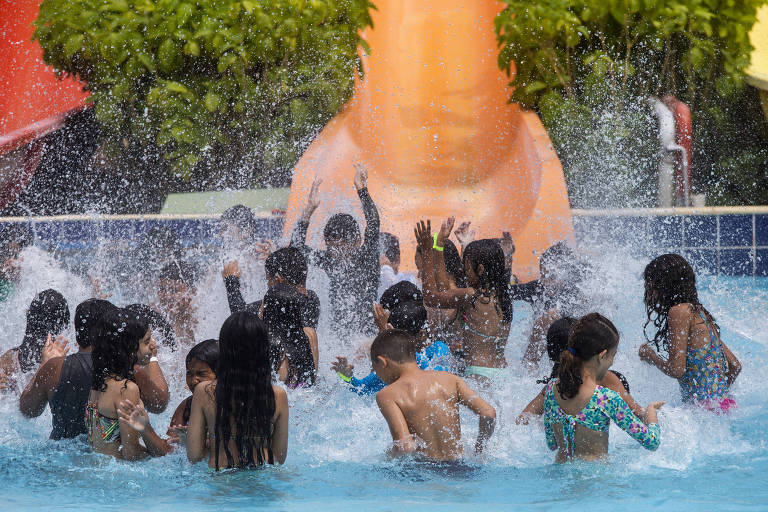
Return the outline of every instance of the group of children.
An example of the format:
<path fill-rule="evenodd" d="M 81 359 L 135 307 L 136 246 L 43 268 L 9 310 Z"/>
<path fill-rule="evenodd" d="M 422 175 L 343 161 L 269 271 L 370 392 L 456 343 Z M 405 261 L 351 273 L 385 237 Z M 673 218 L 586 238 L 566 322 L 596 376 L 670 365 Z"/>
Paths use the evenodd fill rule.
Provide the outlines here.
<path fill-rule="evenodd" d="M 428 219 L 415 224 L 417 277 L 400 274 L 399 240 L 380 231 L 378 211 L 368 192 L 366 170 L 357 165 L 354 180 L 367 222 L 363 234 L 352 215 L 336 214 L 324 228 L 325 250 L 311 249 L 305 242 L 309 221 L 319 202 L 320 181 L 315 183 L 288 247 L 252 246 L 251 251 L 264 253 L 267 290 L 262 301 L 246 302 L 241 289 L 242 270 L 239 261 L 226 261 L 222 272 L 230 313 L 216 338 L 193 345 L 197 316 L 190 298 L 199 287 L 195 269 L 172 250 L 167 261 L 160 260 L 158 302 L 118 307 L 100 297 L 79 303 L 74 314 L 77 353 L 71 354 L 61 335 L 71 318 L 65 298 L 52 289 L 37 294 L 27 313 L 27 329 L 21 344 L 0 356 L 0 388 L 21 390 L 19 408 L 26 417 L 39 416 L 49 404 L 53 419 L 52 440 L 86 435 L 93 450 L 128 460 L 164 455 L 183 446 L 191 463 L 206 460 L 212 469 L 283 463 L 287 456 L 289 411 L 286 389 L 311 388 L 318 382 L 320 300 L 306 284 L 309 265 L 322 269 L 329 276 L 329 316 L 334 336 L 362 333 L 374 338 L 368 349 L 372 370 L 365 378 L 354 378 L 354 366 L 341 355 L 330 365 L 344 384 L 359 394 L 373 394 L 392 435 L 391 455 L 415 454 L 430 460 L 454 460 L 464 457 L 459 409 L 462 405 L 480 417 L 475 452 L 481 453 L 494 432 L 497 411 L 472 388 L 488 391 L 507 367 L 506 346 L 513 317 L 513 299 L 533 302 L 536 316 L 523 363 L 534 369 L 545 352 L 554 364 L 539 393 L 515 420 L 527 424 L 533 416 L 543 416 L 545 439 L 559 461 L 602 458 L 608 451 L 608 430 L 611 420 L 647 449 L 656 450 L 662 437 L 656 414 L 663 401 L 642 407 L 632 399 L 626 378 L 610 369 L 619 346 L 619 332 L 610 320 L 590 309 L 578 285 L 584 267 L 567 244 L 558 244 L 541 255 L 539 281 L 519 285 L 510 271 L 515 247 L 510 237 L 474 240 L 468 222 L 454 231 L 454 218 L 447 219 L 435 233 Z M 680 382 L 683 401 L 722 413 L 736 406 L 728 390 L 741 369 L 739 361 L 723 342 L 714 318 L 698 300 L 693 269 L 681 256 L 669 253 L 653 260 L 644 271 L 647 321 L 656 330 L 638 356 Z M 192 395 L 178 404 L 164 438 L 153 429 L 148 413 L 163 412 L 171 398 L 157 355 L 158 342 L 168 350 L 191 346 L 186 356 L 186 383 Z M 244 241 L 255 223 L 246 207 L 236 207 L 222 216 L 223 231 Z M 6 235 L 2 267 L 7 281 L 13 281 L 13 261 L 25 244 Z M 453 233 L 461 250 L 449 240 Z M 33 374 L 24 387 L 24 375 Z"/>

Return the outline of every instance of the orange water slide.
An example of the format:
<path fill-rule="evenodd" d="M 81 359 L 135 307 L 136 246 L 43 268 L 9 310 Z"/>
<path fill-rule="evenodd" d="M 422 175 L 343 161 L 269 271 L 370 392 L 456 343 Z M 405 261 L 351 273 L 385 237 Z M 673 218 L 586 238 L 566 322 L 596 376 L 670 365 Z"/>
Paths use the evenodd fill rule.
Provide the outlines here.
<path fill-rule="evenodd" d="M 400 238 L 403 266 L 413 269 L 414 238 L 412 229 L 417 218 L 432 218 L 433 226 L 449 215 L 455 215 L 458 221 L 471 221 L 479 237 L 499 237 L 503 231 L 510 231 L 516 244 L 514 271 L 523 281 L 537 276 L 539 254 L 556 241 L 573 239 L 573 231 L 563 170 L 538 115 L 509 102 L 508 76 L 498 69 L 493 21 L 502 4 L 487 0 L 464 1 L 460 0 L 377 0 L 373 28 L 363 33 L 371 48 L 371 55 L 362 55 L 365 78 L 357 83 L 353 98 L 316 138 L 295 168 L 285 230 L 290 231 L 303 208 L 314 177 L 321 177 L 323 201 L 310 226 L 310 244 L 322 245 L 322 227 L 330 216 L 339 211 L 354 211 L 359 219 L 363 219 L 352 181 L 352 162 L 358 159 L 369 169 L 369 190 L 381 213 L 382 229 Z"/>

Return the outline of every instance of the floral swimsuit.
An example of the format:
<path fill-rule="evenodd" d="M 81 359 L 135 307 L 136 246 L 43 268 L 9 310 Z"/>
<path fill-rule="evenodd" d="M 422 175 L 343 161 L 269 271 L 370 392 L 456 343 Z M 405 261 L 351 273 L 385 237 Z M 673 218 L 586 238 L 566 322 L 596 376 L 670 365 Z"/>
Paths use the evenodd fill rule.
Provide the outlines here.
<path fill-rule="evenodd" d="M 728 384 L 726 376 L 728 365 L 722 346 L 703 314 L 699 312 L 701 317 L 708 329 L 710 337 L 709 343 L 705 347 L 698 349 L 688 347 L 686 355 L 686 367 L 685 372 L 679 381 L 683 402 L 699 404 L 710 410 L 726 412 L 737 404 L 728 395 Z"/>
<path fill-rule="evenodd" d="M 646 425 L 633 413 L 627 404 L 618 393 L 613 390 L 597 385 L 590 400 L 582 411 L 574 416 L 568 414 L 560 407 L 555 398 L 554 392 L 555 378 L 547 384 L 545 395 L 544 415 L 546 439 L 548 446 L 551 450 L 556 450 L 558 446 L 554 431 L 554 423 L 562 424 L 563 437 L 565 441 L 567 457 L 572 457 L 575 447 L 574 443 L 576 423 L 590 429 L 608 434 L 611 420 L 648 450 L 656 450 L 660 443 L 661 434 L 659 425 L 654 423 Z"/>

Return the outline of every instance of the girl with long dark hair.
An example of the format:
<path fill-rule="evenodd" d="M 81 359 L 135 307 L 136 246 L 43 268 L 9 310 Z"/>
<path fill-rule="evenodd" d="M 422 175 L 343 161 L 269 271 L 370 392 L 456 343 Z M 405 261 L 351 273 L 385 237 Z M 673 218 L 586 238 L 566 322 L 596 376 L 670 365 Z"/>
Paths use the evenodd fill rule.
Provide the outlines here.
<path fill-rule="evenodd" d="M 271 375 L 269 335 L 265 323 L 254 314 L 244 311 L 232 314 L 223 324 L 219 336 L 219 357 L 215 380 L 198 384 L 193 395 L 189 425 L 187 431 L 187 457 L 190 462 L 198 462 L 206 456 L 206 438 L 210 437 L 213 446 L 208 455 L 209 468 L 243 468 L 284 462 L 287 454 L 288 428 L 288 402 L 285 390 L 273 384 Z"/>
<path fill-rule="evenodd" d="M 90 443 L 95 451 L 128 460 L 137 460 L 150 456 L 163 456 L 171 450 L 167 443 L 156 434 L 152 427 L 140 397 L 139 390 L 134 378 L 134 364 L 147 364 L 152 353 L 153 340 L 148 325 L 136 319 L 136 315 L 123 309 L 105 312 L 99 320 L 92 334 L 93 346 L 92 358 L 93 364 L 93 375 L 91 391 L 85 413 L 86 425 Z M 144 446 L 140 445 L 139 439 L 144 441 Z"/>
<path fill-rule="evenodd" d="M 460 332 L 466 364 L 465 375 L 484 381 L 493 380 L 506 365 L 504 353 L 512 319 L 513 307 L 509 292 L 508 273 L 505 267 L 504 254 L 498 241 L 494 239 L 477 240 L 470 243 L 462 255 L 467 284 L 466 288 L 450 288 L 447 283 L 444 258 L 444 245 L 453 228 L 454 218 L 449 218 L 436 236 L 431 235 L 431 221 L 422 221 L 416 225 L 415 234 L 424 260 L 423 282 L 424 302 L 426 306 L 457 310 L 457 327 Z"/>
<path fill-rule="evenodd" d="M 302 309 L 305 303 L 304 297 L 295 287 L 285 284 L 279 284 L 270 288 L 264 298 L 264 310 L 263 317 L 268 329 L 270 340 L 272 366 L 279 379 L 291 388 L 311 386 L 315 384 L 316 376 L 316 367 L 309 338 L 304 331 L 302 319 Z"/>
<path fill-rule="evenodd" d="M 609 427 L 611 420 L 647 449 L 654 450 L 659 446 L 661 433 L 657 421 L 657 410 L 665 402 L 656 402 L 646 407 L 644 419 L 638 418 L 619 394 L 598 384 L 605 376 L 613 362 L 619 343 L 619 334 L 612 322 L 598 313 L 591 313 L 578 320 L 570 331 L 567 348 L 561 353 L 558 377 L 547 384 L 544 397 L 544 414 L 546 438 L 549 449 L 558 451 L 556 462 L 563 462 L 574 457 L 591 460 L 607 456 Z"/>
<path fill-rule="evenodd" d="M 66 345 L 67 341 L 62 339 L 61 332 L 68 327 L 70 320 L 70 311 L 66 300 L 61 293 L 51 288 L 37 294 L 32 301 L 26 314 L 27 320 L 24 337 L 20 345 L 9 350 L 0 357 L 0 388 L 16 388 L 18 384 L 17 380 L 20 375 L 32 371 L 52 357 L 62 356 L 67 354 Z"/>
<path fill-rule="evenodd" d="M 694 271 L 688 262 L 679 254 L 665 254 L 651 261 L 644 270 L 645 290 L 645 302 L 647 318 L 644 328 L 648 342 L 640 347 L 639 355 L 642 360 L 655 366 L 663 372 L 679 381 L 683 402 L 697 404 L 717 412 L 726 412 L 736 403 L 729 395 L 729 389 L 742 368 L 740 362 L 721 339 L 719 327 L 707 309 L 699 302 Z M 653 339 L 649 339 L 646 330 L 651 322 L 656 329 Z M 667 358 L 660 357 L 660 352 L 666 352 Z"/>

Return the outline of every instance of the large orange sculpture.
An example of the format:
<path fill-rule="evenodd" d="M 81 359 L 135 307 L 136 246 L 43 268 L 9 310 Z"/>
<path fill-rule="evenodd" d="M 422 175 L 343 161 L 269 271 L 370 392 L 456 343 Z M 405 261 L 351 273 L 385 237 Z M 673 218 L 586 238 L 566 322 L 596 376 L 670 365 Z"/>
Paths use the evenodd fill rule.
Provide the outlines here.
<path fill-rule="evenodd" d="M 357 158 L 370 170 L 369 189 L 382 217 L 382 231 L 392 232 L 400 238 L 403 267 L 413 268 L 414 237 L 413 226 L 418 218 L 432 218 L 433 225 L 449 215 L 456 215 L 457 222 L 469 220 L 478 231 L 477 237 L 496 237 L 509 230 L 516 244 L 514 272 L 523 279 L 533 278 L 538 272 L 538 255 L 556 241 L 573 238 L 569 204 L 562 168 L 538 115 L 509 102 L 508 76 L 498 69 L 493 20 L 502 5 L 494 1 L 428 0 L 377 0 L 373 28 L 363 33 L 371 48 L 371 55 L 362 55 L 365 78 L 357 84 L 353 98 L 316 138 L 295 168 L 286 221 L 286 233 L 291 230 L 304 206 L 314 177 L 322 178 L 323 203 L 314 214 L 310 228 L 310 244 L 322 245 L 322 228 L 329 216 L 339 211 L 354 211 L 363 219 L 352 181 L 352 162 Z"/>

